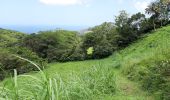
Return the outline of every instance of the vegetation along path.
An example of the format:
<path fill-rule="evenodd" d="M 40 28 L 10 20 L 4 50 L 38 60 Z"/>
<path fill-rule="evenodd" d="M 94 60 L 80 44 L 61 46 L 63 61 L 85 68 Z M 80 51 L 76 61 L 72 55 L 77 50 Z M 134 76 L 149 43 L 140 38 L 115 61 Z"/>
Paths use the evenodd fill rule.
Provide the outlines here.
<path fill-rule="evenodd" d="M 48 75 L 50 77 L 56 77 L 56 74 L 60 74 L 63 79 L 67 79 L 69 75 L 72 72 L 76 72 L 74 73 L 80 74 L 84 72 L 86 70 L 90 69 L 90 67 L 96 67 L 100 66 L 103 67 L 107 66 L 109 67 L 113 67 L 113 70 L 115 77 L 116 92 L 112 95 L 107 95 L 99 98 L 102 98 L 100 99 L 113 100 L 154 100 L 152 96 L 145 92 L 140 89 L 138 84 L 128 80 L 125 76 L 123 76 L 120 69 L 118 68 L 114 68 L 113 62 L 114 62 L 113 56 L 110 57 L 102 60 L 93 60 L 76 62 L 58 63 L 52 63 L 47 66 L 49 66 L 45 71 Z M 37 83 L 32 83 L 32 79 L 27 78 L 23 77 L 19 77 L 18 79 L 18 83 L 20 87 L 18 88 L 25 88 L 25 83 L 28 83 L 35 84 Z M 11 79 L 6 79 L 3 83 L 7 84 L 9 87 L 11 84 Z M 39 77 L 40 74 L 38 73 L 29 73 L 29 75 L 31 75 Z M 32 88 L 34 87 L 29 87 Z"/>
<path fill-rule="evenodd" d="M 145 36 L 140 40 L 132 44 L 128 47 L 123 50 L 116 52 L 108 58 L 99 60 L 92 60 L 72 62 L 60 63 L 53 63 L 49 64 L 47 68 L 43 71 L 36 73 L 32 72 L 24 75 L 20 75 L 16 78 L 16 71 L 13 79 L 8 78 L 1 82 L 1 86 L 4 86 L 5 90 L 1 92 L 0 97 L 7 98 L 21 98 L 21 100 L 27 98 L 26 100 L 34 99 L 37 100 L 73 100 L 135 100 L 162 100 L 162 98 L 168 100 L 169 93 L 169 74 L 165 74 L 169 72 L 170 44 L 170 27 L 169 26 L 160 29 Z"/>

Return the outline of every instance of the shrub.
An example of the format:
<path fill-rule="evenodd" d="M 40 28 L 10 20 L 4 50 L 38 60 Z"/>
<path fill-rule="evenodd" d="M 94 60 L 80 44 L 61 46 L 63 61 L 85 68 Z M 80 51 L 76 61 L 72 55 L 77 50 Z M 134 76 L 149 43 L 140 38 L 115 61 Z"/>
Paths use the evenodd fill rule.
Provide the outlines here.
<path fill-rule="evenodd" d="M 170 78 L 169 80 L 170 74 L 170 60 L 163 60 L 165 61 L 156 62 L 155 66 L 153 66 L 149 67 L 149 72 L 145 77 L 144 75 L 144 79 L 142 81 L 143 85 L 142 86 L 146 89 L 152 92 L 158 93 L 157 92 L 158 91 L 159 91 L 160 97 L 162 100 L 165 99 L 163 100 L 168 100 L 170 96 Z"/>
<path fill-rule="evenodd" d="M 170 60 L 164 60 L 162 61 L 154 61 L 151 63 L 148 61 L 144 63 L 140 63 L 134 64 L 128 66 L 123 70 L 125 75 L 127 75 L 128 78 L 132 80 L 140 81 L 141 85 L 143 89 L 149 91 L 151 93 L 155 94 L 155 96 L 161 100 L 169 100 L 170 94 L 170 78 L 169 80 L 170 74 Z M 150 62 L 152 61 L 151 59 Z"/>
<path fill-rule="evenodd" d="M 78 47 L 80 46 L 79 42 L 79 38 L 77 34 L 77 32 L 71 31 L 59 30 L 55 30 L 57 31 L 48 31 L 40 32 L 37 34 L 33 34 L 25 38 L 23 42 L 23 45 L 28 48 L 37 53 L 39 57 L 41 57 L 48 60 L 49 62 L 62 61 L 60 62 L 69 61 L 71 55 L 74 56 L 73 54 Z"/>
<path fill-rule="evenodd" d="M 69 61 L 80 61 L 85 60 L 85 54 L 81 47 L 79 45 L 69 57 Z"/>
<path fill-rule="evenodd" d="M 37 62 L 37 64 L 40 64 L 40 66 L 43 62 L 45 65 L 45 62 L 36 55 L 36 54 L 25 48 L 13 47 L 15 48 L 10 49 L 12 48 L 5 49 L 1 49 L 0 55 L 0 59 L 1 69 L 0 68 L 1 75 L 1 79 L 5 79 L 3 78 L 7 75 L 8 76 L 13 74 L 13 70 L 16 69 L 19 75 L 20 74 L 21 74 L 32 71 L 37 71 L 37 69 L 33 66 L 27 62 L 17 58 L 16 56 L 15 58 L 15 55 L 19 55 L 26 58 L 31 59 Z"/>
<path fill-rule="evenodd" d="M 101 43 L 95 46 L 94 47 L 94 53 L 92 55 L 93 58 L 96 59 L 103 58 L 107 57 L 111 55 L 113 51 L 111 44 L 110 45 L 107 41 L 103 40 L 102 42 L 101 40 Z"/>
<path fill-rule="evenodd" d="M 116 41 L 118 36 L 117 36 L 114 25 L 111 23 L 103 23 L 103 24 L 90 29 L 88 29 L 92 31 L 84 34 L 86 35 L 83 36 L 83 42 L 82 47 L 86 55 L 86 59 L 98 59 L 107 57 L 112 54 L 113 50 L 114 52 L 116 48 L 117 49 Z M 93 52 L 90 56 L 87 51 L 92 47 L 93 47 Z"/>

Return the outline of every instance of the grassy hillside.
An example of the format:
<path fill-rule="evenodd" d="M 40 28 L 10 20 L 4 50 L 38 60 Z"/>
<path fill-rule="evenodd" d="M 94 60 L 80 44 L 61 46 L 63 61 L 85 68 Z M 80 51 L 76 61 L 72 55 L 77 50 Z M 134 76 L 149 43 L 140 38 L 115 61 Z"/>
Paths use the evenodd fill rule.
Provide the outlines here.
<path fill-rule="evenodd" d="M 155 96 L 161 96 L 156 98 L 162 99 L 166 99 L 168 100 L 170 97 L 170 51 L 170 28 L 169 26 L 156 30 L 158 31 L 154 32 L 143 39 L 134 44 L 122 51 L 118 54 L 121 62 L 119 66 L 123 67 L 122 68 L 122 71 L 127 77 L 128 78 L 132 80 L 139 81 L 140 84 L 143 89 L 148 91 L 151 93 L 155 94 Z"/>
<path fill-rule="evenodd" d="M 170 26 L 168 26 L 163 28 L 159 29 L 155 32 L 151 32 L 150 34 L 145 36 L 140 40 L 121 51 L 114 54 L 108 58 L 100 60 L 93 60 L 76 62 L 58 63 L 52 63 L 48 65 L 49 67 L 42 72 L 34 73 L 34 72 L 23 75 L 16 77 L 16 72 L 14 78 L 15 79 L 7 79 L 1 82 L 2 91 L 0 95 L 1 98 L 10 98 L 12 99 L 17 98 L 23 100 L 23 99 L 48 100 L 54 100 L 59 99 L 65 100 L 69 99 L 74 100 L 92 100 L 96 99 L 115 100 L 156 100 L 154 99 L 163 100 L 161 99 L 167 100 L 169 99 L 170 87 L 170 32 Z"/>

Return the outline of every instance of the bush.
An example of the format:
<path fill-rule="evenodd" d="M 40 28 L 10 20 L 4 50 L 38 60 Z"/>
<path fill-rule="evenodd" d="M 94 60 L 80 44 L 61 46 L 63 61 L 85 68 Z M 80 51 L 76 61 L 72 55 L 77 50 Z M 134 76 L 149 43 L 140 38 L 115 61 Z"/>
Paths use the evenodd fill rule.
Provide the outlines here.
<path fill-rule="evenodd" d="M 170 60 L 164 60 L 162 61 L 153 61 L 153 63 L 149 63 L 149 61 L 145 62 L 145 64 L 141 63 L 135 64 L 129 66 L 123 70 L 125 75 L 127 75 L 129 79 L 133 80 L 140 81 L 141 85 L 143 89 L 149 91 L 151 93 L 155 94 L 155 96 L 161 100 L 169 100 L 170 94 L 170 78 L 169 80 L 170 74 Z"/>
<path fill-rule="evenodd" d="M 78 47 L 80 46 L 79 41 L 80 43 L 80 39 L 76 32 L 72 31 L 57 30 L 55 31 L 48 31 L 40 32 L 37 34 L 33 34 L 25 38 L 23 42 L 23 45 L 28 48 L 37 53 L 39 57 L 41 57 L 48 60 L 49 62 L 62 61 L 60 62 L 69 61 L 71 55 L 74 56 L 73 54 Z"/>
<path fill-rule="evenodd" d="M 106 41 L 101 41 L 101 44 L 99 44 L 95 46 L 94 47 L 94 51 L 92 55 L 93 58 L 95 59 L 104 58 L 110 56 L 112 53 L 113 52 L 111 44 L 110 44 Z"/>
<path fill-rule="evenodd" d="M 94 28 L 88 29 L 92 32 L 85 33 L 83 36 L 83 45 L 82 47 L 86 55 L 86 59 L 98 59 L 107 57 L 111 55 L 112 53 L 113 52 L 118 49 L 117 40 L 119 36 L 117 33 L 116 29 L 113 23 L 106 23 L 106 22 L 101 25 L 93 27 Z M 86 54 L 89 52 L 87 52 L 90 47 L 94 48 L 93 49 L 93 53 L 89 55 L 90 54 Z"/>
<path fill-rule="evenodd" d="M 85 54 L 82 49 L 81 47 L 77 47 L 74 51 L 69 57 L 69 61 L 80 61 L 85 60 Z"/>
<path fill-rule="evenodd" d="M 170 60 L 167 60 L 165 61 L 156 62 L 155 66 L 153 66 L 149 67 L 149 72 L 145 77 L 144 75 L 144 79 L 142 81 L 143 85 L 142 86 L 146 89 L 152 92 L 156 92 L 157 94 L 157 90 L 160 95 L 160 98 L 163 100 L 168 100 L 170 97 L 170 78 L 169 80 L 170 74 Z"/>
<path fill-rule="evenodd" d="M 36 54 L 25 48 L 14 47 L 14 48 L 3 49 L 3 51 L 1 48 L 0 57 L 0 67 L 1 67 L 0 71 L 1 73 L 0 78 L 1 80 L 5 78 L 5 76 L 13 75 L 13 70 L 16 69 L 19 75 L 20 74 L 21 74 L 32 71 L 37 71 L 37 68 L 36 68 L 32 65 L 27 62 L 20 59 L 15 56 L 16 55 L 18 55 L 29 59 L 33 59 L 32 60 L 37 62 L 37 64 L 41 65 L 46 63 L 36 55 Z"/>

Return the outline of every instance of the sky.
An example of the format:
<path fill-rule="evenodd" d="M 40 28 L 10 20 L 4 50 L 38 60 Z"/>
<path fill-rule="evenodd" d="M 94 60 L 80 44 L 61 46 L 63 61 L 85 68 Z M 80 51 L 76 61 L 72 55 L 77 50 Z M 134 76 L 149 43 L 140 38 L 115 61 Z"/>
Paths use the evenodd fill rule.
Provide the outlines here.
<path fill-rule="evenodd" d="M 113 22 L 115 17 L 121 9 L 122 10 L 126 10 L 129 14 L 133 14 L 139 12 L 144 12 L 144 10 L 147 6 L 152 0 L 0 0 L 0 13 L 1 11 L 0 20 L 0 25 L 66 25 L 70 26 L 72 25 L 77 26 L 75 25 L 79 26 L 83 25 L 90 26 L 98 25 L 104 22 Z"/>

